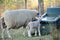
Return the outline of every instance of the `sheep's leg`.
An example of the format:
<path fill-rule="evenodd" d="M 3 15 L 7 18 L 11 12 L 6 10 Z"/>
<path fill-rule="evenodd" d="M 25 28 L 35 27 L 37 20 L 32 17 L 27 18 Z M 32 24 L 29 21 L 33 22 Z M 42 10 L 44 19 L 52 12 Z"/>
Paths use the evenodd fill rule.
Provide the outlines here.
<path fill-rule="evenodd" d="M 7 29 L 7 33 L 9 38 L 11 38 L 11 40 L 12 40 L 12 38 L 10 34 L 8 27 Z"/>
<path fill-rule="evenodd" d="M 38 35 L 41 36 L 40 29 L 40 25 L 39 23 L 38 30 Z"/>
<path fill-rule="evenodd" d="M 6 40 L 4 38 L 4 35 L 5 29 L 2 29 L 2 40 Z"/>
<path fill-rule="evenodd" d="M 8 37 L 11 38 L 11 36 L 8 30 L 7 29 Z"/>
<path fill-rule="evenodd" d="M 24 27 L 24 31 L 23 34 L 25 37 L 25 31 L 26 31 Z"/>
<path fill-rule="evenodd" d="M 24 30 L 23 35 L 26 36 L 25 33 L 26 35 L 26 26 L 23 26 L 23 32 Z"/>
<path fill-rule="evenodd" d="M 3 21 L 1 19 L 1 23 L 2 35 L 2 40 L 4 40 L 4 33 L 5 29 L 3 28 L 4 24 L 3 26 Z"/>
<path fill-rule="evenodd" d="M 37 36 L 37 30 L 35 30 L 35 36 Z"/>

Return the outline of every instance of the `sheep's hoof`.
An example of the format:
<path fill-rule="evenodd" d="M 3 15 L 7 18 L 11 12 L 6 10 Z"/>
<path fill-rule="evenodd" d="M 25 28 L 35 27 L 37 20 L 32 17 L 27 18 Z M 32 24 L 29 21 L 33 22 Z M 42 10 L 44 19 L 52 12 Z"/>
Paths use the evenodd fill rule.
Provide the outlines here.
<path fill-rule="evenodd" d="M 23 33 L 24 38 L 26 35 L 26 33 Z"/>
<path fill-rule="evenodd" d="M 33 36 L 28 36 L 29 38 Z"/>
<path fill-rule="evenodd" d="M 27 35 L 23 34 L 24 37 Z"/>
<path fill-rule="evenodd" d="M 1 38 L 1 40 L 6 40 L 3 38 Z"/>
<path fill-rule="evenodd" d="M 13 38 L 11 37 L 9 37 L 9 40 L 13 40 Z"/>
<path fill-rule="evenodd" d="M 14 40 L 11 38 L 9 38 L 9 40 Z"/>

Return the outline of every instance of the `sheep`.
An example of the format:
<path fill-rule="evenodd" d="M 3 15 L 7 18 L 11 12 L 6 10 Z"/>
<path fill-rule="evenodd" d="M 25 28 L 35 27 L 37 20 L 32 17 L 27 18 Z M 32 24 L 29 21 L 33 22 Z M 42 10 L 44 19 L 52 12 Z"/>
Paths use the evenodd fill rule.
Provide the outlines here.
<path fill-rule="evenodd" d="M 38 17 L 34 17 L 38 20 L 34 21 L 30 21 L 27 26 L 29 26 L 28 35 L 28 37 L 32 37 L 31 32 L 34 28 L 35 36 L 37 36 L 37 29 L 40 37 L 41 36 L 40 31 L 40 19 L 42 18 Z"/>
<path fill-rule="evenodd" d="M 4 34 L 5 28 L 6 28 L 8 36 L 8 37 L 12 39 L 12 38 L 9 31 L 11 29 L 17 29 L 23 26 L 24 31 L 23 34 L 25 37 L 25 31 L 27 30 L 25 30 L 28 22 L 32 20 L 32 18 L 36 18 L 35 17 L 38 13 L 38 11 L 36 10 L 23 9 L 18 9 L 20 10 L 11 10 L 5 11 L 2 15 L 0 19 L 1 21 L 1 23 L 2 35 L 3 40 L 4 40 Z"/>

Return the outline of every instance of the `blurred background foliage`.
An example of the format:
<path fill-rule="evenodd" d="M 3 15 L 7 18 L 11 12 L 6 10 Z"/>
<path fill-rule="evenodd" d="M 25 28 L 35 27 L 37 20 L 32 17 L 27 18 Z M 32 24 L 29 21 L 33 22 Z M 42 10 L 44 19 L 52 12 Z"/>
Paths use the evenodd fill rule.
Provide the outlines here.
<path fill-rule="evenodd" d="M 24 1 L 26 0 L 0 0 L 0 17 L 3 11 L 4 12 L 6 10 L 10 10 L 21 9 L 25 9 L 25 5 Z M 60 0 L 44 0 L 44 11 L 45 11 L 47 7 L 52 6 L 50 7 L 57 6 L 59 7 L 60 5 Z M 38 11 L 38 0 L 27 0 L 27 9 L 37 9 Z"/>

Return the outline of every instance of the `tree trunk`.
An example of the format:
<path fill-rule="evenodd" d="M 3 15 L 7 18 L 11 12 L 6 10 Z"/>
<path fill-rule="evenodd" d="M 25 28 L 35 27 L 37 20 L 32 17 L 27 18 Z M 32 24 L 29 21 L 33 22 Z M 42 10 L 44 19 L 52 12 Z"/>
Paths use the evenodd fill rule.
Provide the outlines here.
<path fill-rule="evenodd" d="M 41 16 L 44 12 L 44 4 L 43 0 L 38 0 L 38 9 Z"/>
<path fill-rule="evenodd" d="M 25 9 L 27 9 L 27 0 L 25 0 Z"/>

